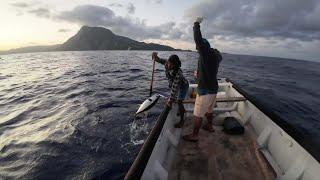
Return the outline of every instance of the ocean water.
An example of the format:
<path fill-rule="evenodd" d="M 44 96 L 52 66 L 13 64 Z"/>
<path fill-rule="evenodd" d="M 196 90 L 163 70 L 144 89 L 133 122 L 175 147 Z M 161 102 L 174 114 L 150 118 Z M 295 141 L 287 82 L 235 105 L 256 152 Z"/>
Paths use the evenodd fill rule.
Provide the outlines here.
<path fill-rule="evenodd" d="M 138 121 L 134 121 L 134 114 L 140 104 L 148 95 L 152 64 L 150 51 L 88 51 L 84 52 L 61 52 L 18 54 L 1 56 L 0 63 L 0 179 L 90 179 L 102 174 L 109 179 L 122 179 L 138 152 L 141 145 L 154 124 L 164 105 L 164 101 L 160 100 L 156 107 L 151 110 L 147 117 Z M 220 77 L 228 77 L 234 81 L 251 96 L 281 117 L 314 144 L 314 149 L 320 151 L 320 63 L 274 58 L 224 54 L 219 74 Z M 194 52 L 159 52 L 160 57 L 166 58 L 173 53 L 178 54 L 182 61 L 182 69 L 187 78 L 193 83 L 193 72 L 196 68 L 198 54 Z M 165 94 L 169 94 L 168 86 L 163 67 L 157 63 L 155 77 L 154 90 Z"/>

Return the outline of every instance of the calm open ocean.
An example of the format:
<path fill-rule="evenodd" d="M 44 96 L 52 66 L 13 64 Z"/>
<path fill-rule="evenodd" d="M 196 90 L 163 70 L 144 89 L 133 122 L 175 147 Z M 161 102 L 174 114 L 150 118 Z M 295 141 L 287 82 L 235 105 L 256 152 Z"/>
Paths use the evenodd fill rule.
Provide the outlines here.
<path fill-rule="evenodd" d="M 155 108 L 151 110 L 147 118 L 134 123 L 134 114 L 141 102 L 147 98 L 151 76 L 152 64 L 150 51 L 85 51 L 80 52 L 59 52 L 6 55 L 1 56 L 0 63 L 0 179 L 90 179 L 102 174 L 111 179 L 122 179 L 127 170 L 133 161 L 147 135 L 151 129 L 164 104 L 162 99 Z M 320 151 L 320 63 L 283 59 L 225 54 L 220 69 L 219 76 L 230 78 L 241 86 L 245 91 L 296 128 L 306 139 L 311 140 L 316 150 Z M 173 53 L 178 54 L 182 61 L 182 70 L 189 80 L 193 83 L 193 72 L 196 68 L 198 54 L 194 52 L 160 52 L 158 56 L 166 58 Z M 155 77 L 154 90 L 169 95 L 168 85 L 162 66 L 157 63 Z"/>

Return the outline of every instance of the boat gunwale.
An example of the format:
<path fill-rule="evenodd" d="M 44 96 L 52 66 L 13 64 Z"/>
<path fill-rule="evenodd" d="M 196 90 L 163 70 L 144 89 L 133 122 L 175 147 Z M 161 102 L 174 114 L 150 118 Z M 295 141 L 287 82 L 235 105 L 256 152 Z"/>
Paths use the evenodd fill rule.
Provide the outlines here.
<path fill-rule="evenodd" d="M 244 97 L 273 122 L 282 129 L 310 154 L 317 162 L 320 162 L 320 154 L 317 154 L 317 151 L 312 148 L 312 143 L 301 137 L 301 133 L 298 132 L 297 129 L 287 122 L 281 117 L 270 110 L 255 98 L 251 96 L 246 92 L 236 83 L 228 78 L 225 78 L 225 81 L 231 83 L 232 87 L 233 88 Z M 166 111 L 166 107 L 159 116 L 154 127 L 148 136 L 145 142 L 141 148 L 137 156 L 131 166 L 129 170 L 128 170 L 124 179 L 128 180 L 131 179 L 139 179 L 141 178 L 146 167 L 155 145 L 162 130 L 167 118 L 163 119 L 160 123 L 161 118 L 160 118 L 162 114 Z M 152 131 L 157 131 L 157 136 L 152 135 Z M 147 155 L 143 152 L 147 150 Z M 139 157 L 143 155 L 143 158 Z"/>
<path fill-rule="evenodd" d="M 126 174 L 124 179 L 127 180 L 135 179 L 139 179 L 141 178 L 150 158 L 153 151 L 155 145 L 162 131 L 164 125 L 167 119 L 167 115 L 168 115 L 171 109 L 170 107 L 166 105 L 164 109 L 158 117 L 157 121 L 141 148 L 137 156 L 129 169 Z"/>
<path fill-rule="evenodd" d="M 226 81 L 231 83 L 233 88 L 246 98 L 249 101 L 266 116 L 273 122 L 283 130 L 299 144 L 303 148 L 319 163 L 320 163 L 320 153 L 317 153 L 317 151 L 313 146 L 311 141 L 309 141 L 305 138 L 303 138 L 302 134 L 292 125 L 286 121 L 278 115 L 269 109 L 255 98 L 251 96 L 246 92 L 242 89 L 241 89 L 239 85 L 230 79 L 226 77 Z"/>

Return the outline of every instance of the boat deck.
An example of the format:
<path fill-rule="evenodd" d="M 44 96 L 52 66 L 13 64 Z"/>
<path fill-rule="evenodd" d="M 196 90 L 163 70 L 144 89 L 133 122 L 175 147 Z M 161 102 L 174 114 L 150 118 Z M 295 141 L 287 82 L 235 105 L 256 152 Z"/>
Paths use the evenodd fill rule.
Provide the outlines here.
<path fill-rule="evenodd" d="M 230 179 L 244 180 L 251 179 L 275 179 L 275 174 L 272 169 L 257 148 L 254 132 L 250 127 L 246 126 L 244 135 L 229 135 L 223 132 L 222 128 L 216 127 L 215 132 L 211 133 L 201 129 L 199 133 L 199 141 L 195 143 L 181 140 L 178 146 L 177 155 L 173 161 L 171 168 L 168 175 L 168 180 L 175 180 L 179 179 L 184 180 L 202 180 L 221 179 L 225 180 Z M 183 135 L 191 132 L 193 127 L 192 117 L 187 117 L 182 132 Z"/>

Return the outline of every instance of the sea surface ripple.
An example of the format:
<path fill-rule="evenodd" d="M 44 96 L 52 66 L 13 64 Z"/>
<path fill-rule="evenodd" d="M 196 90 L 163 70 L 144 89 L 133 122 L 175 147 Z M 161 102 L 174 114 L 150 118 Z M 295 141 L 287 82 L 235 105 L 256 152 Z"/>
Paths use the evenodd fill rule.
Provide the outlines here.
<path fill-rule="evenodd" d="M 102 174 L 109 179 L 122 179 L 127 170 L 133 161 L 147 135 L 151 129 L 164 104 L 163 99 L 155 108 L 151 110 L 147 117 L 138 122 L 134 121 L 134 114 L 138 106 L 148 95 L 152 64 L 150 51 L 84 51 L 80 52 L 55 52 L 19 54 L 1 56 L 0 63 L 0 179 L 91 179 Z M 238 83 L 245 91 L 296 128 L 300 132 L 314 143 L 314 148 L 320 151 L 320 63 L 276 58 L 224 54 L 219 74 L 220 77 L 227 77 Z M 173 53 L 178 54 L 182 61 L 182 68 L 184 73 L 190 81 L 194 83 L 193 72 L 196 68 L 198 54 L 194 52 L 160 52 L 158 56 L 166 58 Z M 155 77 L 154 90 L 165 94 L 169 93 L 163 67 L 157 63 Z"/>

